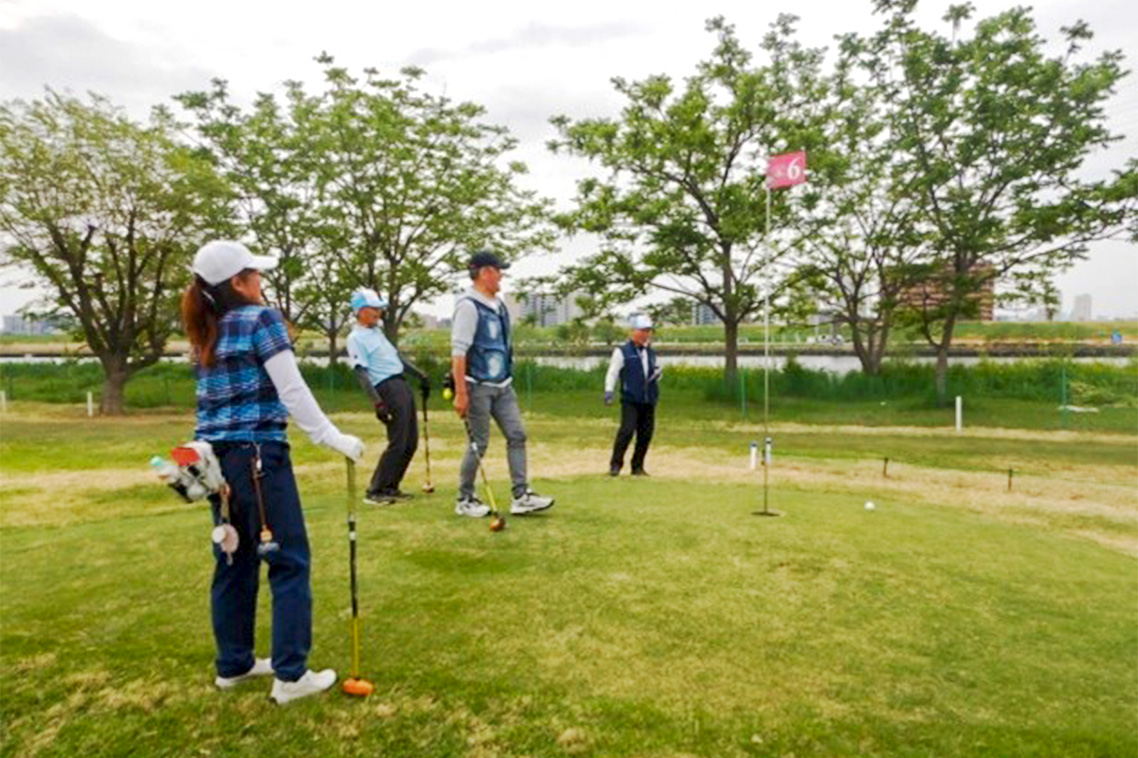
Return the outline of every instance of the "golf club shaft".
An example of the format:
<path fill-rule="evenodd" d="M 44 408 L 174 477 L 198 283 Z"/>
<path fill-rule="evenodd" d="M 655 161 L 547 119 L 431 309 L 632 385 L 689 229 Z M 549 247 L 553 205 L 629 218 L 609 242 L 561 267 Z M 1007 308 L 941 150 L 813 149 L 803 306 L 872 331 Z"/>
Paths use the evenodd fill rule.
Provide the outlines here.
<path fill-rule="evenodd" d="M 351 666 L 352 678 L 359 678 L 359 639 L 360 635 L 358 611 L 357 556 L 357 539 L 355 510 L 356 496 L 355 463 L 350 458 L 346 458 L 347 465 L 348 493 L 349 498 L 347 519 L 349 536 L 351 611 L 350 629 L 351 637 Z"/>
<path fill-rule="evenodd" d="M 433 489 L 430 467 L 430 454 L 429 431 L 427 402 L 424 397 L 423 404 L 423 413 L 424 447 L 426 471 L 426 489 Z"/>
<path fill-rule="evenodd" d="M 468 419 L 464 417 L 463 421 L 467 434 L 471 449 L 475 456 L 486 493 L 489 501 L 489 505 L 492 513 L 497 517 L 499 514 L 493 492 L 491 488 L 483 465 L 482 458 L 473 435 Z"/>

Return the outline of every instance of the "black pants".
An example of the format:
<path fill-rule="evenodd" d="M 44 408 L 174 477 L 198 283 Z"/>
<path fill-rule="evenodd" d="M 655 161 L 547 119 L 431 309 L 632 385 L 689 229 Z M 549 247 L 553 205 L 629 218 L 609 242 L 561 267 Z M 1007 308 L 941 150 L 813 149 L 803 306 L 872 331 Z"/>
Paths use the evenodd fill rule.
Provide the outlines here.
<path fill-rule="evenodd" d="M 619 470 L 623 466 L 624 456 L 634 434 L 636 435 L 636 442 L 631 462 L 631 468 L 633 472 L 643 471 L 645 457 L 654 432 L 655 405 L 622 401 L 621 408 L 621 423 L 615 438 L 610 466 L 611 469 Z"/>
<path fill-rule="evenodd" d="M 392 418 L 386 425 L 388 445 L 381 456 L 370 483 L 368 495 L 394 494 L 398 490 L 405 473 L 417 449 L 418 438 L 417 419 L 413 393 L 401 374 L 381 382 L 376 389 L 391 413 Z"/>

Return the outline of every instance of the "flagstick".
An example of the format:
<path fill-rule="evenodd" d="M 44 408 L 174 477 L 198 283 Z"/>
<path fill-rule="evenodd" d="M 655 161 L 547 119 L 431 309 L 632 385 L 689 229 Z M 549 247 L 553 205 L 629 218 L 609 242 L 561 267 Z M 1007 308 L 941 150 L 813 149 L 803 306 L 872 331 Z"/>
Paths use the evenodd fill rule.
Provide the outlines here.
<path fill-rule="evenodd" d="M 769 485 L 768 480 L 771 461 L 771 439 L 769 435 L 769 420 L 770 320 L 769 293 L 770 277 L 769 268 L 771 259 L 769 241 L 771 210 L 771 192 L 769 178 L 765 183 L 766 195 L 766 228 L 764 240 L 766 248 L 766 260 L 764 266 L 764 275 L 767 280 L 764 289 L 764 406 L 763 419 L 764 437 L 763 460 L 763 510 L 754 512 L 754 515 L 769 516 L 779 516 L 777 512 L 769 510 Z"/>

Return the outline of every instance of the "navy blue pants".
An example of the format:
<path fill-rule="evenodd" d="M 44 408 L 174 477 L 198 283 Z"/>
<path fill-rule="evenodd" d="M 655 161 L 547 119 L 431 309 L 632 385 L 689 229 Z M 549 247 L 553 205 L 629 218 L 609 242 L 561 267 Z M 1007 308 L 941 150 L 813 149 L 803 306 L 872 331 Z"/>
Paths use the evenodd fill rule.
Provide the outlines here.
<path fill-rule="evenodd" d="M 280 549 L 264 554 L 272 596 L 272 663 L 277 679 L 294 682 L 305 673 L 312 640 L 312 596 L 310 578 L 311 555 L 287 443 L 269 442 L 258 444 L 261 463 L 259 482 L 268 524 Z M 258 446 L 251 443 L 212 443 L 232 492 L 230 499 L 231 522 L 239 533 L 239 546 L 229 566 L 222 551 L 214 545 L 215 568 L 211 589 L 211 617 L 217 648 L 216 670 L 219 676 L 230 677 L 245 673 L 254 665 L 254 636 L 261 558 L 257 551 L 262 526 L 253 481 Z M 215 524 L 220 523 L 220 499 L 211 496 Z"/>

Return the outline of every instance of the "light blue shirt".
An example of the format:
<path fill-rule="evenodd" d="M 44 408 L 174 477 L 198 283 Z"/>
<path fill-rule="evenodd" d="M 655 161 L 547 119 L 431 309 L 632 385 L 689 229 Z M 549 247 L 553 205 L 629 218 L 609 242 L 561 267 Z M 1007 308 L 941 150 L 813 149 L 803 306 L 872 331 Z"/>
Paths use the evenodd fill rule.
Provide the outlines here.
<path fill-rule="evenodd" d="M 389 341 L 381 328 L 367 328 L 357 324 L 348 335 L 346 348 L 353 368 L 359 366 L 366 368 L 371 382 L 374 386 L 393 376 L 403 373 L 404 367 L 397 350 Z"/>

